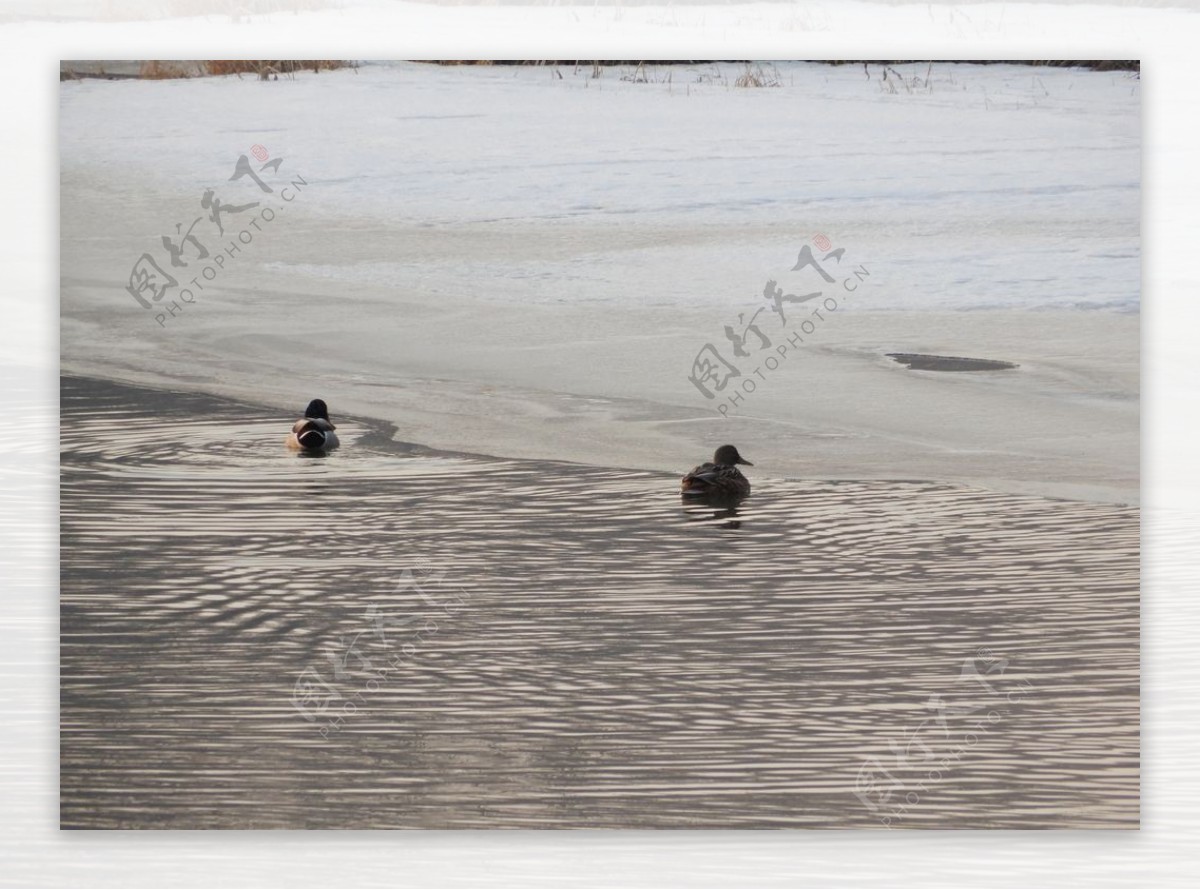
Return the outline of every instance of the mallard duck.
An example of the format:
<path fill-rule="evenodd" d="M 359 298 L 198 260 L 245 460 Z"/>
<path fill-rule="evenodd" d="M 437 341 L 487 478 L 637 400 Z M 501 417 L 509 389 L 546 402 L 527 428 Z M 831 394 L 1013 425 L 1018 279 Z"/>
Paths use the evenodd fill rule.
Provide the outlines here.
<path fill-rule="evenodd" d="M 314 399 L 307 406 L 304 417 L 296 421 L 286 442 L 290 448 L 307 452 L 325 451 L 338 447 L 339 441 L 335 431 L 336 427 L 329 419 L 326 403 L 320 399 Z"/>
<path fill-rule="evenodd" d="M 732 445 L 723 445 L 716 450 L 712 461 L 699 465 L 683 477 L 681 487 L 684 496 L 709 496 L 744 497 L 750 494 L 750 482 L 735 465 L 754 465 L 741 457 L 736 447 Z"/>

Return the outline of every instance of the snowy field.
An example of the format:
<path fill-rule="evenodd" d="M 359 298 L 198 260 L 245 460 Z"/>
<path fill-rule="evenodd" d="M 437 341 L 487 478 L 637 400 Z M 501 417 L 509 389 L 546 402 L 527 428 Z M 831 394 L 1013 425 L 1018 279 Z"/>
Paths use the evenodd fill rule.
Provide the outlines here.
<path fill-rule="evenodd" d="M 1134 75 L 1018 66 L 765 64 L 750 71 L 775 86 L 738 88 L 745 65 L 634 67 L 447 68 L 390 62 L 266 83 L 233 77 L 174 81 L 68 82 L 61 85 L 62 363 L 65 370 L 241 397 L 292 411 L 320 394 L 335 410 L 393 421 L 400 440 L 474 452 L 660 470 L 686 469 L 723 440 L 735 441 L 763 478 L 946 479 L 1011 490 L 1129 503 L 1138 499 L 1141 95 Z M 969 356 L 1017 363 L 1017 370 L 970 375 L 908 370 L 885 357 L 892 352 Z M 143 252 L 178 284 L 144 309 L 126 287 Z M 208 189 L 227 206 L 221 235 L 201 200 Z M 709 346 L 720 358 L 717 378 L 696 371 Z M 806 244 L 823 270 L 793 267 Z M 229 181 L 242 154 L 255 174 Z M 770 281 L 786 296 L 778 307 L 763 294 Z M 172 266 L 163 235 L 180 247 L 180 266 Z M 836 309 L 809 316 L 836 292 Z"/>

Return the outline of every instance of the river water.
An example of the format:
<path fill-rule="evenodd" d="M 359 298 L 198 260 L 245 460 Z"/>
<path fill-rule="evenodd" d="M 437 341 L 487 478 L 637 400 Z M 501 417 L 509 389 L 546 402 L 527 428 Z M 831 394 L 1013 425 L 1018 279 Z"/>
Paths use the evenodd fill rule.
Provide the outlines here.
<path fill-rule="evenodd" d="M 63 377 L 61 412 L 61 821 L 65 828 L 1034 828 L 1137 827 L 1139 816 L 1139 511 L 1131 507 L 1052 500 L 938 483 L 783 481 L 752 474 L 754 494 L 736 510 L 681 506 L 675 478 L 660 473 L 438 453 L 395 442 L 381 425 L 335 417 L 344 446 L 324 458 L 301 458 L 283 447 L 291 416 L 207 397 Z"/>

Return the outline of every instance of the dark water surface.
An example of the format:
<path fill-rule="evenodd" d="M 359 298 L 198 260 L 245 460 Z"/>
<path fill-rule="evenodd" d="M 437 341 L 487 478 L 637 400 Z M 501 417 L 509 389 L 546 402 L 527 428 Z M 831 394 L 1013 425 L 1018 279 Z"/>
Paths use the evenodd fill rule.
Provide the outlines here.
<path fill-rule="evenodd" d="M 214 399 L 64 377 L 61 412 L 61 822 L 70 828 L 699 827 L 1135 827 L 1138 823 L 1138 509 L 1003 494 L 937 483 L 777 482 L 752 469 L 755 491 L 735 514 L 679 505 L 676 479 L 655 473 L 438 454 L 388 443 L 379 430 L 335 417 L 345 447 L 324 458 L 300 458 L 282 447 L 293 417 Z"/>

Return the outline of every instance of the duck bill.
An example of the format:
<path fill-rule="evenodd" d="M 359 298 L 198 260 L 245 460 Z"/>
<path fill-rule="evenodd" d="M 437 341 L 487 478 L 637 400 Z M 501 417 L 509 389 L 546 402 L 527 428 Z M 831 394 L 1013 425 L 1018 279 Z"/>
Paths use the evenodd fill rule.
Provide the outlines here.
<path fill-rule="evenodd" d="M 740 458 L 736 462 L 737 464 L 749 466 L 754 466 L 753 462 Z"/>

